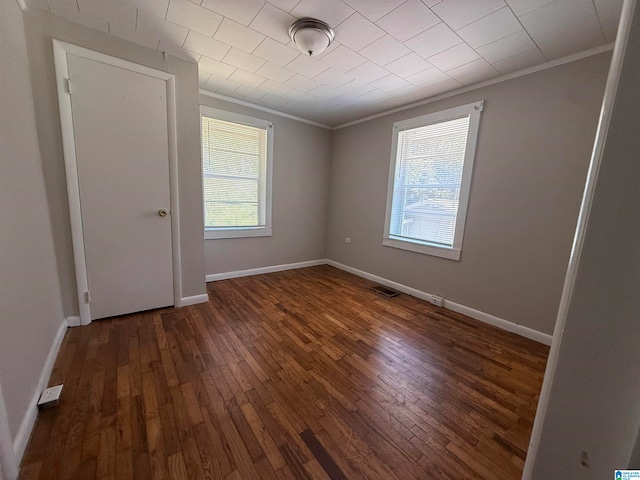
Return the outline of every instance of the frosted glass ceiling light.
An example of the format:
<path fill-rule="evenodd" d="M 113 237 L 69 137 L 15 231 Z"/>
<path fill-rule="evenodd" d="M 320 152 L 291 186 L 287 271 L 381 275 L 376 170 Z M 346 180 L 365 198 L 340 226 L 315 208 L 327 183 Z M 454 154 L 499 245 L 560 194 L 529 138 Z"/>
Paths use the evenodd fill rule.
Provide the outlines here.
<path fill-rule="evenodd" d="M 333 41 L 335 34 L 331 27 L 323 21 L 309 18 L 302 18 L 293 23 L 289 30 L 289 35 L 300 51 L 309 56 L 317 55 L 323 52 L 330 44 Z"/>

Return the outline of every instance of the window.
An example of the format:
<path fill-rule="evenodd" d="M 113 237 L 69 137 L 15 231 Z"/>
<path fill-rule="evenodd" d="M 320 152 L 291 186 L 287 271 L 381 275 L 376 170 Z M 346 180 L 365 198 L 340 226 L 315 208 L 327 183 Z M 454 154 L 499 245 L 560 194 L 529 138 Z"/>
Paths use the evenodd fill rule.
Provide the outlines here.
<path fill-rule="evenodd" d="M 385 223 L 384 245 L 456 260 L 460 258 L 476 141 L 483 101 L 395 123 L 393 127 L 393 138 Z"/>
<path fill-rule="evenodd" d="M 273 138 L 273 126 L 270 122 L 213 108 L 201 106 L 201 131 L 204 199 L 204 222 L 206 239 L 247 237 L 271 235 L 271 181 Z"/>

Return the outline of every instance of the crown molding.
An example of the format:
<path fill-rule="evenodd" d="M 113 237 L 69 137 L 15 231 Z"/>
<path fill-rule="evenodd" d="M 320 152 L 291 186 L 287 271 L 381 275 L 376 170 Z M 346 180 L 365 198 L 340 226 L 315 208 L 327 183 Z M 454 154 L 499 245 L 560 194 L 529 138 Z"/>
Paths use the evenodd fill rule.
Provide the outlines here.
<path fill-rule="evenodd" d="M 422 100 L 355 120 L 333 127 L 332 130 L 337 130 L 395 113 L 434 102 L 478 89 L 507 81 L 524 76 L 555 67 L 608 51 L 613 50 L 613 43 L 604 45 L 570 55 L 519 71 L 497 77 L 475 84 L 464 87 Z"/>
<path fill-rule="evenodd" d="M 395 113 L 431 103 L 461 94 L 507 81 L 552 68 L 612 50 L 614 43 L 609 43 L 594 48 L 573 54 L 522 70 L 490 79 L 479 83 L 467 86 L 432 97 L 361 118 L 335 126 L 329 126 L 307 119 L 230 97 L 200 89 L 201 94 L 263 111 L 295 120 L 330 130 L 337 130 Z"/>
<path fill-rule="evenodd" d="M 229 102 L 255 109 L 291 119 L 329 130 L 333 130 L 333 127 L 300 117 L 259 105 L 220 94 L 211 92 L 204 89 L 199 89 L 200 94 Z"/>

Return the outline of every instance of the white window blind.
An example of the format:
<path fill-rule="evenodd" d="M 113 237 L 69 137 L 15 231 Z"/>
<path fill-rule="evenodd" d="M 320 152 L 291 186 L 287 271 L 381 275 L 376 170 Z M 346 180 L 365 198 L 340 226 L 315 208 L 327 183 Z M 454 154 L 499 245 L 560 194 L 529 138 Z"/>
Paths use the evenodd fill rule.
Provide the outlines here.
<path fill-rule="evenodd" d="M 393 127 L 393 139 L 385 221 L 384 245 L 455 260 L 459 260 L 462 244 L 475 150 L 483 101 L 429 114 L 395 123 Z"/>
<path fill-rule="evenodd" d="M 266 127 L 257 127 L 213 118 L 202 115 L 202 149 L 204 188 L 204 212 L 206 229 L 220 229 L 265 228 L 267 223 L 266 205 L 267 187 L 268 136 Z"/>
<path fill-rule="evenodd" d="M 390 234 L 399 237 L 424 241 L 449 247 L 453 247 L 456 220 L 469 123 L 469 115 L 460 118 L 402 131 L 398 133 L 391 227 Z"/>

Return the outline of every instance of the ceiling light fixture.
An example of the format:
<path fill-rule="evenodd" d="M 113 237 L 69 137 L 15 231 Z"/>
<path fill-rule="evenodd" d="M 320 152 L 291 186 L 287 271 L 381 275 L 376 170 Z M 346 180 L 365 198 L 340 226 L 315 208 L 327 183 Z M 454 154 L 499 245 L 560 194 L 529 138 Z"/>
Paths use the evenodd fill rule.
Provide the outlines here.
<path fill-rule="evenodd" d="M 326 23 L 317 19 L 307 18 L 302 18 L 293 23 L 289 30 L 289 35 L 300 51 L 309 56 L 317 55 L 323 52 L 330 44 L 333 40 L 335 36 L 333 29 Z"/>

